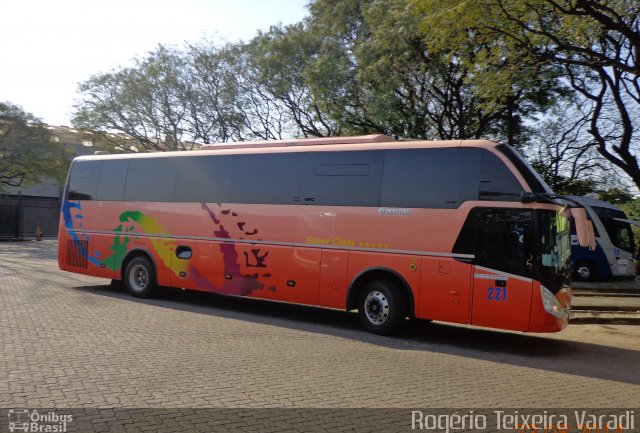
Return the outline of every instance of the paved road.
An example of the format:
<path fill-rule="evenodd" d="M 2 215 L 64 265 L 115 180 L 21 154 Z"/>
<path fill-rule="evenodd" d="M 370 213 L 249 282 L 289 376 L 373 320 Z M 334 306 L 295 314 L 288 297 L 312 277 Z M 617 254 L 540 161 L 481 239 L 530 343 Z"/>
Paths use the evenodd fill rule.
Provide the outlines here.
<path fill-rule="evenodd" d="M 640 326 L 573 325 L 558 335 L 538 335 L 511 333 L 435 323 L 412 323 L 400 337 L 378 337 L 361 330 L 356 315 L 343 312 L 177 291 L 155 300 L 136 300 L 103 280 L 58 271 L 55 259 L 56 242 L 0 243 L 0 407 L 84 407 L 295 408 L 530 407 L 638 407 L 640 402 Z"/>

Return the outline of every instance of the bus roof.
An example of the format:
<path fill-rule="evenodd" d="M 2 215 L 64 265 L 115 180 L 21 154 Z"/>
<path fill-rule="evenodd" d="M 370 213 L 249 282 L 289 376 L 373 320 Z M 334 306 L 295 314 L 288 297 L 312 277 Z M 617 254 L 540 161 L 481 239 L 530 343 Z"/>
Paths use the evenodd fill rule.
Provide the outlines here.
<path fill-rule="evenodd" d="M 306 138 L 281 140 L 246 141 L 240 142 L 209 144 L 202 146 L 202 150 L 225 149 L 247 148 L 270 147 L 279 147 L 319 145 L 340 144 L 380 143 L 383 142 L 392 142 L 396 141 L 392 137 L 381 134 L 375 134 L 373 135 L 354 136 L 344 137 L 326 137 Z"/>
<path fill-rule="evenodd" d="M 236 154 L 271 153 L 360 150 L 381 149 L 441 148 L 448 147 L 471 147 L 494 148 L 498 144 L 487 140 L 449 140 L 435 141 L 413 140 L 395 140 L 391 137 L 382 134 L 347 137 L 337 137 L 285 140 L 253 141 L 207 145 L 200 150 L 140 153 L 113 154 L 101 155 L 79 156 L 76 160 L 126 159 L 133 158 L 191 156 L 197 155 L 201 156 L 215 154 L 225 155 Z"/>

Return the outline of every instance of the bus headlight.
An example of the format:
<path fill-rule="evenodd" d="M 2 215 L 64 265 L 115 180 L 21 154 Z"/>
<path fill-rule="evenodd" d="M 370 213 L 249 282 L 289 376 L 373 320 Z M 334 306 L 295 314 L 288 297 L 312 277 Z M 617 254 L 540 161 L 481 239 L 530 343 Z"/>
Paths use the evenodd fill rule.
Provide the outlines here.
<path fill-rule="evenodd" d="M 543 306 L 546 312 L 560 319 L 564 320 L 568 317 L 568 312 L 562 305 L 552 292 L 550 292 L 545 286 L 541 285 L 541 295 Z"/>

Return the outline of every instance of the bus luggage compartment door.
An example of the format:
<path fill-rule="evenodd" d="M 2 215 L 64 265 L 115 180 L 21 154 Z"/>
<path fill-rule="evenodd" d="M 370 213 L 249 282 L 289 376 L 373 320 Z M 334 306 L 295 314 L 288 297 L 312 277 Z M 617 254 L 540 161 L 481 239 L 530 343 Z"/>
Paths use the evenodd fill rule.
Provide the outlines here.
<path fill-rule="evenodd" d="M 456 261 L 448 258 L 422 257 L 419 310 L 416 315 L 420 318 L 465 324 L 469 323 L 470 315 L 470 301 L 471 275 L 472 265 Z"/>

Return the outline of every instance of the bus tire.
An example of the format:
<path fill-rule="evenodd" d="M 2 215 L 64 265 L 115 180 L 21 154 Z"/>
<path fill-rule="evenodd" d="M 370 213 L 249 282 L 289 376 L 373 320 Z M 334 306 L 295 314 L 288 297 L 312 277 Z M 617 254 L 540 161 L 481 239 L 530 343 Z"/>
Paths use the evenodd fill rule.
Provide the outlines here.
<path fill-rule="evenodd" d="M 373 280 L 365 283 L 360 293 L 358 308 L 358 313 L 364 328 L 373 333 L 381 335 L 390 335 L 399 331 L 405 323 L 408 309 L 408 304 L 406 298 L 396 283 L 388 280 Z"/>
<path fill-rule="evenodd" d="M 594 277 L 594 270 L 593 266 L 589 261 L 585 260 L 580 260 L 575 264 L 574 273 L 574 278 L 578 281 L 584 281 L 582 282 L 591 281 Z"/>
<path fill-rule="evenodd" d="M 138 298 L 148 298 L 154 295 L 157 290 L 157 284 L 154 266 L 149 259 L 143 256 L 139 256 L 134 258 L 127 264 L 123 280 L 125 286 L 131 295 Z"/>

